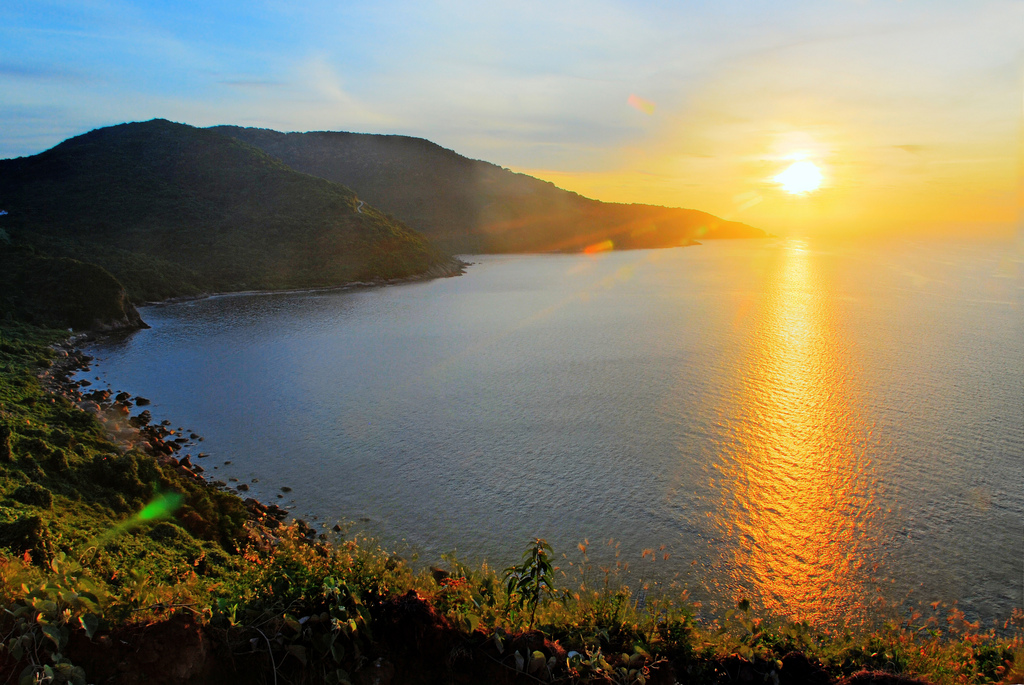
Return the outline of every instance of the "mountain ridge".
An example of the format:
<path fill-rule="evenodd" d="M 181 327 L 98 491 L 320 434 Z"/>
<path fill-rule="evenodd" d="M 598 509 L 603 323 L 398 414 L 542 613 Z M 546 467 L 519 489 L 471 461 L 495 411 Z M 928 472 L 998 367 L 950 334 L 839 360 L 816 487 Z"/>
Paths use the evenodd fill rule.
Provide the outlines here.
<path fill-rule="evenodd" d="M 53 256 L 74 258 L 100 265 L 124 283 L 135 301 L 218 292 L 331 286 L 360 281 L 401 278 L 438 270 L 458 271 L 450 257 L 392 217 L 361 201 L 350 188 L 295 170 L 257 148 L 212 131 L 157 119 L 98 129 L 73 137 L 38 155 L 0 161 L 0 203 L 8 213 L 0 224 L 15 242 L 25 242 Z"/>
<path fill-rule="evenodd" d="M 485 161 L 471 159 L 428 140 L 411 136 L 324 131 L 285 134 L 271 129 L 216 126 L 209 129 L 253 145 L 295 169 L 358 189 L 359 195 L 429 237 L 437 246 L 452 252 L 532 252 L 577 251 L 608 241 L 617 249 L 667 247 L 690 244 L 697 238 L 766 237 L 763 231 L 738 222 L 730 222 L 700 210 L 633 204 L 603 203 L 560 188 L 547 181 L 513 171 Z"/>

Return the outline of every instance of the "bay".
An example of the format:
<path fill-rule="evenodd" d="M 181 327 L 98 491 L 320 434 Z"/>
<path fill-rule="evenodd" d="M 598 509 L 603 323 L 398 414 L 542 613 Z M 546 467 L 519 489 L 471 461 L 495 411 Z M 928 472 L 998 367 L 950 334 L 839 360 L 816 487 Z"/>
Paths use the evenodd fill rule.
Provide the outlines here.
<path fill-rule="evenodd" d="M 583 541 L 595 568 L 628 564 L 627 583 L 683 584 L 710 612 L 744 595 L 780 615 L 829 622 L 868 612 L 878 597 L 886 606 L 956 600 L 972 619 L 999 620 L 1024 603 L 1024 291 L 1020 245 L 902 240 L 852 242 L 776 239 L 720 242 L 687 248 L 580 255 L 469 256 L 472 265 L 462 277 L 373 289 L 227 296 L 143 308 L 150 330 L 95 345 L 93 376 L 115 389 L 150 397 L 154 416 L 201 433 L 207 476 L 248 484 L 252 496 L 286 505 L 325 528 L 345 518 L 429 563 L 454 550 L 462 558 L 507 566 L 534 535 L 550 540 L 571 575 Z"/>

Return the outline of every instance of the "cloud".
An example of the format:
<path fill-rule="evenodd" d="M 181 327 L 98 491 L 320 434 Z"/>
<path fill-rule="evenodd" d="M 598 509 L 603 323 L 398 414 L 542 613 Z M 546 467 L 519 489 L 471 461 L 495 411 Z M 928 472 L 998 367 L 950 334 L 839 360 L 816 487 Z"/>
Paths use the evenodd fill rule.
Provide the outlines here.
<path fill-rule="evenodd" d="M 21 64 L 5 62 L 0 62 L 0 78 L 21 79 L 32 81 L 82 81 L 89 80 L 83 74 L 67 68 L 48 65 L 32 64 Z"/>

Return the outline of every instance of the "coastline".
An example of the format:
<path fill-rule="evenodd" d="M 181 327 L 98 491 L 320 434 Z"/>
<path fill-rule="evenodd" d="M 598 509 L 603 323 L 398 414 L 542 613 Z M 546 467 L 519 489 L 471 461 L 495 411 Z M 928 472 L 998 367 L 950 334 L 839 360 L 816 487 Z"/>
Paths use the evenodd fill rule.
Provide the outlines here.
<path fill-rule="evenodd" d="M 174 468 L 175 472 L 201 486 L 237 497 L 249 513 L 249 536 L 273 542 L 272 531 L 291 515 L 289 511 L 275 504 L 266 504 L 253 497 L 244 496 L 249 487 L 243 482 L 234 487 L 223 481 L 208 479 L 204 474 L 209 471 L 198 462 L 210 456 L 196 449 L 204 438 L 193 432 L 172 428 L 169 419 L 154 424 L 148 409 L 150 399 L 113 389 L 92 389 L 92 383 L 85 379 L 73 380 L 72 375 L 89 371 L 93 358 L 78 346 L 119 335 L 120 332 L 88 332 L 77 334 L 60 343 L 52 345 L 56 358 L 50 366 L 37 376 L 43 388 L 52 395 L 62 397 L 80 410 L 94 417 L 102 427 L 106 438 L 124 454 L 133 450 L 141 452 L 163 465 Z M 311 538 L 315 533 L 311 524 L 295 516 L 293 521 Z M 132 417 L 132 409 L 142 409 Z M 187 448 L 193 448 L 178 457 Z"/>
<path fill-rule="evenodd" d="M 265 503 L 248 494 L 249 484 L 230 478 L 226 482 L 211 475 L 217 468 L 200 448 L 203 438 L 197 433 L 172 424 L 171 420 L 154 421 L 147 407 L 151 400 L 116 388 L 101 388 L 83 377 L 73 378 L 90 370 L 93 357 L 84 349 L 89 345 L 125 336 L 150 327 L 139 318 L 140 325 L 90 329 L 71 333 L 63 341 L 49 345 L 56 355 L 50 366 L 36 375 L 41 385 L 51 396 L 64 398 L 79 410 L 90 415 L 100 424 L 107 439 L 123 454 L 133 451 L 140 452 L 160 464 L 171 468 L 182 477 L 201 487 L 236 497 L 248 513 L 248 536 L 261 545 L 276 544 L 274 531 L 289 519 L 308 539 L 324 533 L 302 518 L 291 514 L 294 504 L 286 508 L 274 503 Z M 270 290 L 237 291 L 167 299 L 162 301 L 142 303 L 137 306 L 157 306 L 216 297 L 357 290 L 412 283 L 462 275 L 472 263 L 453 255 L 446 263 L 437 265 L 420 274 L 402 278 L 351 282 L 334 286 Z"/>
<path fill-rule="evenodd" d="M 174 427 L 168 418 L 155 424 L 147 407 L 151 400 L 119 389 L 93 387 L 91 381 L 73 376 L 89 371 L 93 358 L 83 348 L 91 344 L 125 336 L 150 327 L 140 320 L 141 326 L 91 329 L 71 333 L 64 341 L 50 345 L 56 357 L 37 377 L 46 393 L 65 399 L 78 409 L 94 417 L 102 427 L 106 437 L 123 454 L 134 450 L 143 453 L 163 465 L 172 467 L 182 476 L 202 486 L 238 497 L 247 510 L 256 536 L 264 539 L 290 515 L 290 510 L 273 503 L 266 504 L 247 494 L 250 487 L 246 483 L 214 479 L 208 476 L 215 466 L 209 469 L 200 462 L 210 456 L 199 449 L 203 437 L 192 431 Z M 357 290 L 412 283 L 462 275 L 472 263 L 454 256 L 444 265 L 437 265 L 420 274 L 403 278 L 360 281 L 325 287 L 242 291 L 203 294 L 142 303 L 137 306 L 158 306 L 217 297 Z M 301 517 L 293 517 L 295 523 L 311 537 L 317 533 L 312 526 Z"/>
<path fill-rule="evenodd" d="M 566 649 L 583 649 L 557 621 L 545 625 L 544 630 L 551 632 L 549 643 L 524 644 L 532 632 L 515 632 L 515 625 L 489 616 L 481 624 L 504 640 L 505 652 L 499 652 L 492 638 L 460 623 L 459 605 L 453 603 L 466 584 L 475 590 L 487 586 L 475 575 L 478 571 L 453 564 L 451 573 L 444 568 L 431 569 L 430 576 L 420 568 L 419 595 L 402 595 L 399 591 L 389 598 L 374 598 L 371 610 L 374 630 L 380 628 L 379 641 L 373 645 L 372 659 L 354 668 L 348 662 L 344 665 L 360 679 L 352 682 L 369 683 L 369 677 L 382 670 L 392 669 L 397 675 L 391 682 L 407 682 L 401 678 L 431 666 L 428 659 L 401 657 L 401 646 L 408 643 L 405 633 L 399 632 L 416 625 L 409 615 L 414 610 L 424 615 L 437 616 L 435 624 L 427 627 L 431 636 L 442 634 L 452 637 L 448 650 L 421 650 L 428 654 L 448 655 L 455 645 L 460 645 L 474 655 L 479 663 L 493 663 L 498 669 L 477 679 L 464 682 L 494 682 L 505 675 L 517 673 L 512 654 L 514 649 L 530 653 L 536 650 L 544 650 L 545 656 L 564 653 L 555 646 L 560 638 Z M 254 629 L 244 625 L 225 627 L 223 614 L 214 609 L 214 617 L 207 623 L 200 617 L 190 619 L 191 609 L 183 608 L 176 614 L 145 617 L 149 622 L 145 628 L 113 623 L 93 642 L 89 642 L 79 632 L 74 635 L 75 648 L 65 651 L 75 663 L 85 667 L 88 673 L 109 673 L 122 660 L 141 672 L 144 667 L 135 653 L 147 654 L 155 642 L 166 647 L 166 656 L 158 663 L 166 672 L 186 661 L 197 669 L 214 668 L 210 664 L 231 663 L 223 656 L 239 653 L 240 645 L 248 649 L 246 660 L 258 673 L 238 682 L 250 682 L 278 671 L 284 658 L 290 659 L 281 674 L 303 673 L 289 648 L 303 645 L 313 664 L 319 665 L 314 656 L 314 642 L 284 642 L 292 637 L 286 627 L 279 627 L 286 619 L 260 617 L 280 632 L 275 633 L 263 623 L 257 624 L 268 632 L 269 642 Z M 108 392 L 97 384 L 82 385 L 80 374 L 77 379 L 71 378 L 77 373 L 88 370 L 91 364 L 88 345 L 108 339 L 122 337 L 123 332 L 93 332 L 77 334 L 49 346 L 57 352 L 50 369 L 41 369 L 36 374 L 47 388 L 79 396 L 75 404 L 82 411 L 96 415 L 106 434 L 124 450 L 145 450 L 140 441 L 149 443 L 147 455 L 171 467 L 183 477 L 209 488 L 230 492 L 245 507 L 249 517 L 239 539 L 268 555 L 277 554 L 277 549 L 289 549 L 296 528 L 304 538 L 300 561 L 308 563 L 324 554 L 336 554 L 322 550 L 335 549 L 339 555 L 349 554 L 353 549 L 344 546 L 330 547 L 338 538 L 328 533 L 326 541 L 320 540 L 318 534 L 327 530 L 315 530 L 302 519 L 295 519 L 294 528 L 283 528 L 280 520 L 289 516 L 285 511 L 277 518 L 278 507 L 269 507 L 242 493 L 221 488 L 198 471 L 179 462 L 185 446 L 166 454 L 156 454 L 160 443 L 144 439 L 152 434 L 130 424 L 132 414 L 147 410 L 145 398 L 129 396 L 120 400 L 116 389 L 111 389 L 105 399 L 88 398 L 90 394 Z M 793 643 L 780 638 L 779 644 L 769 643 L 764 636 L 775 635 L 770 628 L 749 637 L 750 645 L 740 640 L 738 649 L 730 642 L 724 647 L 725 655 L 704 653 L 695 658 L 690 652 L 672 652 L 676 645 L 658 637 L 659 641 L 643 646 L 652 655 L 646 657 L 652 675 L 661 667 L 667 672 L 686 673 L 689 680 L 700 682 L 726 682 L 724 674 L 748 682 L 774 675 L 783 683 L 809 682 L 812 675 L 820 683 L 851 685 L 864 682 L 921 683 L 910 679 L 888 674 L 888 680 L 869 680 L 870 675 L 849 675 L 849 671 L 866 666 L 881 669 L 888 669 L 888 651 L 895 653 L 895 648 L 879 641 L 878 634 L 856 643 L 846 651 L 840 652 L 838 647 L 817 647 L 794 638 Z M 639 652 L 632 654 L 634 643 L 627 640 L 607 643 L 610 664 L 638 659 Z M 688 623 L 689 619 L 680 619 L 680 623 L 652 623 L 650 635 L 659 635 L 673 626 L 690 631 L 710 631 L 718 625 L 712 622 Z M 390 558 L 380 557 L 378 566 L 389 572 L 395 568 L 417 572 L 415 567 L 393 554 Z M 163 444 L 183 445 L 175 439 L 189 437 L 188 433 L 169 433 L 173 430 L 168 422 L 166 435 L 156 434 Z M 743 609 L 735 613 L 735 621 L 757 621 L 760 626 L 761 619 Z M 692 644 L 707 646 L 710 633 L 693 632 Z M 192 638 L 207 645 L 202 653 L 189 651 Z M 301 614 L 291 611 L 297 618 L 303 618 L 321 607 L 313 603 L 313 609 L 303 606 Z M 577 609 L 584 618 L 594 615 L 586 603 Z M 994 666 L 987 662 L 978 667 L 974 671 L 989 673 Z M 461 674 L 468 668 L 469 659 L 459 664 L 456 670 Z M 643 615 L 636 613 L 641 619 L 657 621 L 658 614 Z M 453 664 L 447 664 L 447 672 L 443 663 L 438 667 L 438 673 L 449 673 Z M 690 632 L 685 632 L 678 644 L 687 646 Z M 909 670 L 914 665 L 904 660 L 899 668 Z M 412 607 L 405 613 L 398 613 L 396 607 Z M 349 583 L 365 592 L 364 587 L 349 579 Z M 236 682 L 225 675 L 220 682 Z M 675 682 L 667 674 L 663 683 Z M 329 560 L 333 565 L 339 557 L 329 556 Z M 130 402 L 131 406 L 126 414 L 122 408 Z M 992 651 L 996 658 L 1002 658 L 1003 653 Z M 621 655 L 610 656 L 614 650 L 621 651 Z M 335 575 L 335 567 L 329 566 L 328 571 Z M 165 526 L 157 530 L 158 534 L 167 530 Z M 162 612 L 164 605 L 153 604 Z M 880 652 L 885 658 L 873 659 Z M 806 649 L 806 658 L 798 649 Z M 151 682 L 168 682 L 154 678 Z M 176 627 L 177 633 L 166 632 Z M 276 657 L 277 663 L 267 663 Z M 355 573 L 349 578 L 360 578 Z"/>
<path fill-rule="evenodd" d="M 42 387 L 52 395 L 63 397 L 79 409 L 91 415 L 101 424 L 108 439 L 124 453 L 137 449 L 162 464 L 174 467 L 185 476 L 204 486 L 237 496 L 250 512 L 252 520 L 260 524 L 275 523 L 274 528 L 291 515 L 289 510 L 273 503 L 266 504 L 247 494 L 248 484 L 240 482 L 236 484 L 207 477 L 208 470 L 198 461 L 211 456 L 198 449 L 203 437 L 181 427 L 173 428 L 169 419 L 154 424 L 149 409 L 143 409 L 133 416 L 133 410 L 149 406 L 150 399 L 112 388 L 92 388 L 92 383 L 86 379 L 74 379 L 73 375 L 89 371 L 93 357 L 82 348 L 102 341 L 125 336 L 150 327 L 143 321 L 142 326 L 87 330 L 74 333 L 63 341 L 51 346 L 57 356 L 51 366 L 38 375 Z M 461 276 L 472 263 L 453 255 L 447 264 L 435 266 L 422 273 L 402 278 L 351 282 L 335 286 L 223 292 L 171 298 L 154 302 L 143 302 L 136 306 L 157 306 L 222 297 L 363 290 Z M 301 529 L 312 532 L 312 525 L 300 517 L 292 517 Z"/>
<path fill-rule="evenodd" d="M 464 260 L 457 256 L 453 256 L 447 265 L 436 265 L 419 274 L 400 278 L 365 281 L 354 281 L 337 285 L 291 288 L 246 290 L 205 293 L 196 295 L 172 297 L 162 300 L 140 302 L 134 306 L 138 307 L 158 306 L 223 297 L 261 295 L 272 295 L 290 293 L 307 293 L 370 289 L 394 285 L 399 285 L 444 278 L 461 276 L 472 263 Z M 87 331 L 83 333 L 107 333 L 104 331 Z"/>
<path fill-rule="evenodd" d="M 334 658 L 356 676 L 352 683 L 438 682 L 444 674 L 458 673 L 462 682 L 568 682 L 556 676 L 573 674 L 569 650 L 585 648 L 588 639 L 577 623 L 570 631 L 558 618 L 533 630 L 484 606 L 468 618 L 458 599 L 471 588 L 482 598 L 496 572 L 449 563 L 416 572 L 404 559 L 379 548 L 362 551 L 355 539 L 340 544 L 299 517 L 286 524 L 287 511 L 228 490 L 240 499 L 248 515 L 241 538 L 252 546 L 241 559 L 263 563 L 279 554 L 316 567 L 321 575 L 346 573 L 348 586 L 365 593 L 367 610 L 351 613 L 375 631 L 374 638 L 345 637 L 347 647 L 366 648 L 370 660 Z M 853 685 L 884 683 L 894 685 L 929 685 L 906 657 L 894 668 L 889 655 L 906 646 L 907 634 L 870 633 L 859 636 L 809 638 L 812 628 L 808 623 L 775 625 L 751 610 L 745 599 L 721 623 L 701 621 L 671 598 L 654 613 L 644 613 L 643 605 L 628 603 L 634 594 L 618 582 L 576 602 L 583 617 L 600 610 L 597 603 L 617 597 L 626 604 L 627 616 L 603 637 L 609 655 L 593 663 L 592 676 L 577 682 L 611 682 L 604 676 L 634 664 L 650 683 L 675 683 L 678 674 L 687 673 L 687 682 L 713 683 L 771 681 L 786 684 Z M 252 682 L 268 673 L 298 676 L 308 673 L 307 661 L 283 659 L 301 645 L 311 664 L 320 664 L 314 633 L 291 638 L 287 622 L 312 622 L 322 600 L 313 596 L 311 606 L 268 609 L 256 603 L 270 637 L 244 622 L 229 623 L 220 609 L 205 617 L 187 604 L 148 607 L 157 613 L 143 623 L 110 623 L 93 639 L 77 630 L 64 654 L 89 674 L 136 673 L 128 682 Z M 82 411 L 94 414 L 111 440 L 123 450 L 143 448 L 137 441 L 153 433 L 131 425 L 125 406 L 145 407 L 147 398 L 112 396 L 99 400 L 89 398 L 95 393 L 110 393 L 70 379 L 71 374 L 88 370 L 92 357 L 75 346 L 96 338 L 80 334 L 50 347 L 58 353 L 53 365 L 37 376 L 48 392 L 61 392 Z M 985 633 L 985 665 L 969 664 L 980 677 L 1015 672 L 1013 655 Z M 173 446 L 163 455 L 158 443 L 149 440 L 147 454 L 206 487 L 224 490 L 176 458 Z M 412 589 L 390 594 L 352 570 L 352 561 L 359 554 L 377 572 Z M 542 654 L 550 677 L 528 679 L 514 658 L 517 653 Z M 223 657 L 247 646 L 250 659 L 241 665 Z M 922 664 L 942 656 L 934 640 L 924 645 L 938 652 L 930 658 L 921 646 Z M 219 599 L 216 606 L 235 612 L 228 599 Z M 420 681 L 414 675 L 427 671 L 438 678 Z M 453 663 L 448 654 L 470 656 Z M 962 639 L 966 644 L 975 638 L 967 631 Z M 165 445 L 182 444 L 161 439 Z"/>

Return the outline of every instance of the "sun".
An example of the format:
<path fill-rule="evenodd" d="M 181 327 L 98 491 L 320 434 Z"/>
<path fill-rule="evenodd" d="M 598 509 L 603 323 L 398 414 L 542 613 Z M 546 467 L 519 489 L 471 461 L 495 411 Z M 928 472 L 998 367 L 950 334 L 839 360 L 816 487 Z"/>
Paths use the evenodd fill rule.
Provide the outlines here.
<path fill-rule="evenodd" d="M 820 169 L 812 162 L 805 160 L 795 162 L 784 171 L 774 177 L 774 181 L 780 184 L 785 191 L 792 194 L 803 194 L 819 189 L 823 180 L 823 175 Z"/>

